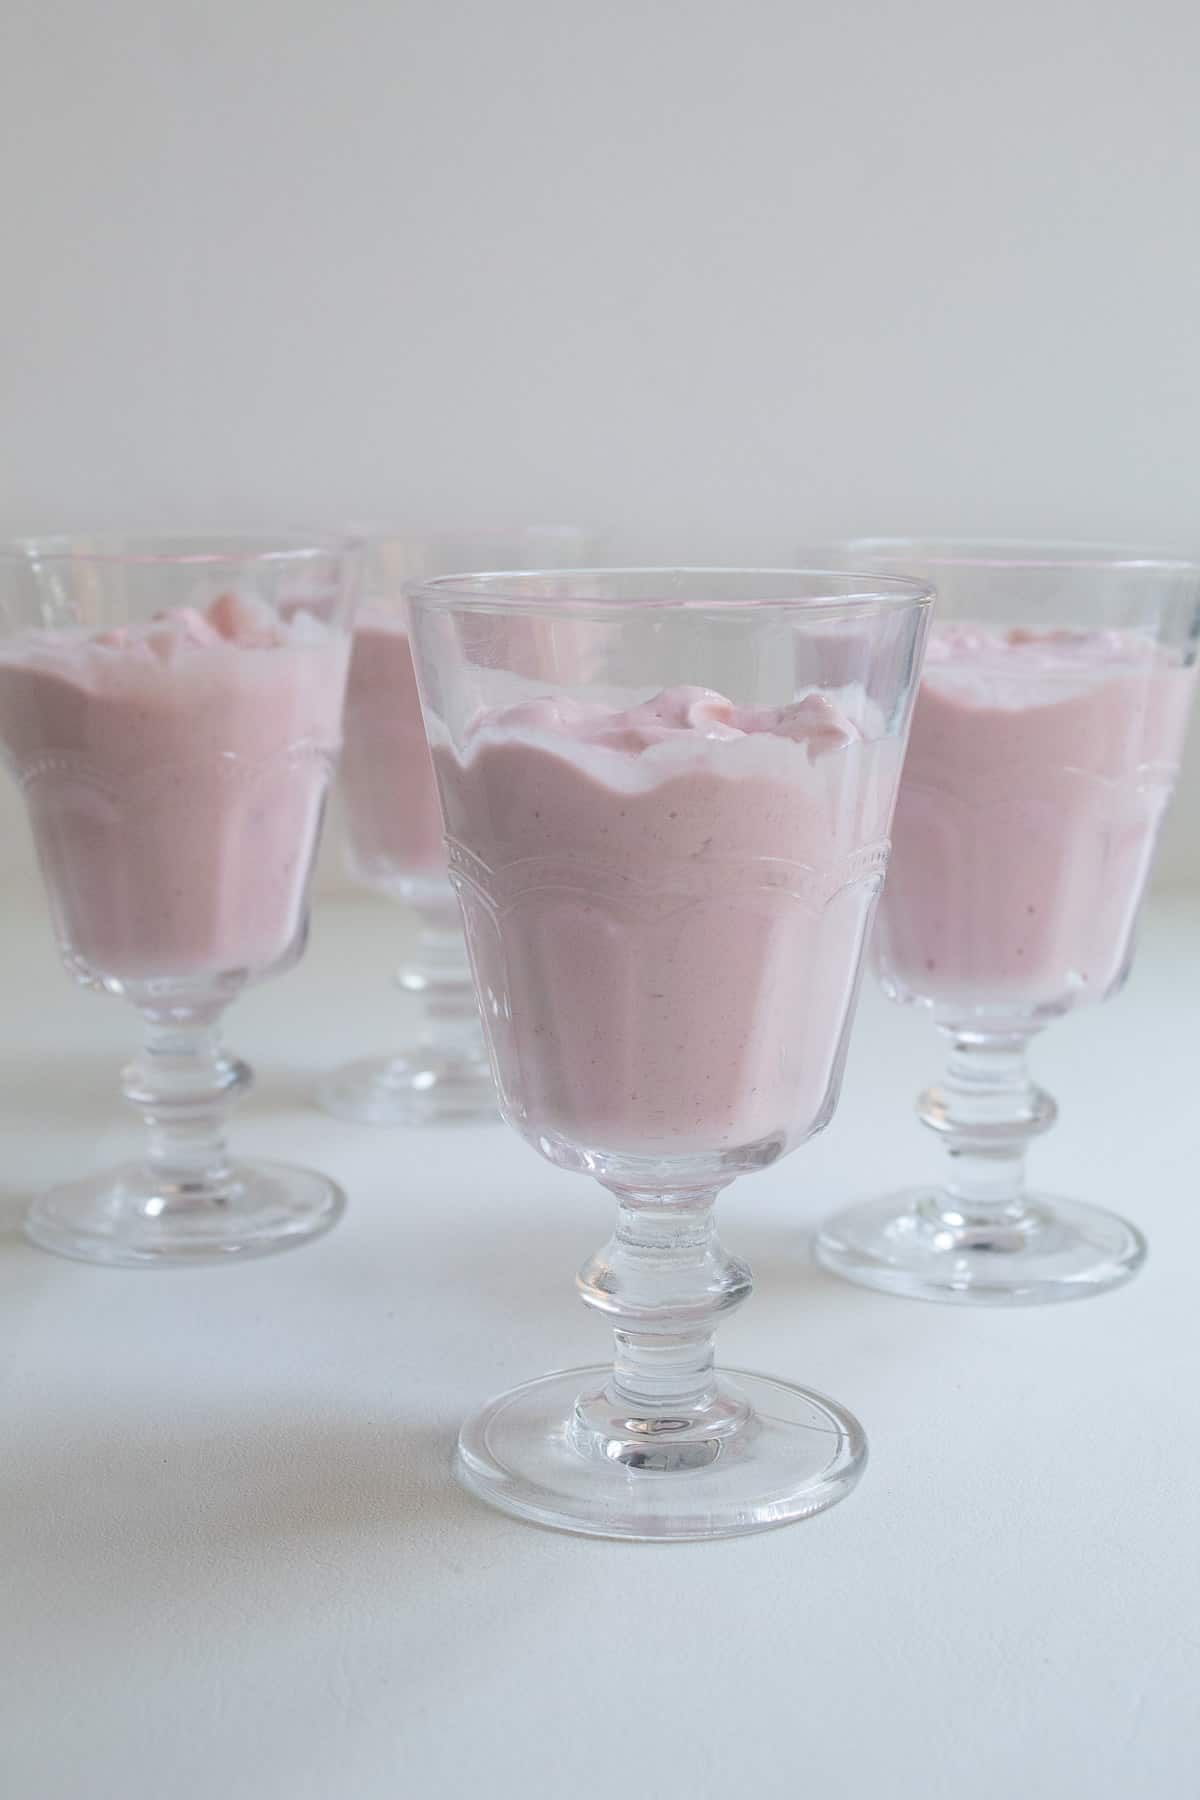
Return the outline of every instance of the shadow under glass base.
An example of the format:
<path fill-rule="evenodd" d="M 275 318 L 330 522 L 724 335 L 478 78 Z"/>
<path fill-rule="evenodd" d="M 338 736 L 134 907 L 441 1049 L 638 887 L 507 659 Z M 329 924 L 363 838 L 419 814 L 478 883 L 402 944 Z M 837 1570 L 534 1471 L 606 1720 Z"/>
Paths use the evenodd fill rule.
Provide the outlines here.
<path fill-rule="evenodd" d="M 410 1054 L 366 1058 L 333 1071 L 322 1082 L 316 1095 L 321 1106 L 333 1116 L 353 1122 L 379 1125 L 420 1126 L 498 1117 L 494 1086 L 486 1061 L 417 1050 Z"/>
<path fill-rule="evenodd" d="M 866 1464 L 867 1448 L 862 1428 L 851 1414 L 822 1395 L 788 1383 L 737 1370 L 718 1375 L 725 1416 L 738 1422 L 703 1454 L 690 1467 L 687 1441 L 679 1443 L 681 1467 L 637 1467 L 637 1446 L 591 1429 L 599 1411 L 612 1405 L 604 1396 L 612 1365 L 598 1365 L 550 1374 L 497 1397 L 467 1420 L 459 1436 L 454 1473 L 469 1491 L 508 1514 L 554 1528 L 608 1538 L 652 1540 L 701 1540 L 741 1535 L 789 1523 L 829 1507 L 850 1493 Z"/>
<path fill-rule="evenodd" d="M 1085 1298 L 1104 1292 L 1132 1278 L 1146 1257 L 1146 1244 L 1137 1229 L 1116 1215 L 1084 1203 L 1032 1195 L 1020 1213 L 1002 1215 L 988 1225 L 955 1221 L 950 1196 L 931 1188 L 910 1190 L 856 1205 L 824 1224 L 815 1241 L 813 1254 L 824 1268 L 855 1283 L 899 1296 L 970 1305 L 993 1306 L 1051 1303 Z"/>
<path fill-rule="evenodd" d="M 268 1162 L 237 1164 L 233 1181 L 218 1200 L 157 1180 L 148 1166 L 132 1164 L 50 1189 L 32 1205 L 25 1221 L 26 1236 L 38 1247 L 76 1260 L 122 1267 L 201 1264 L 259 1257 L 296 1247 L 328 1231 L 342 1215 L 346 1197 L 332 1180 L 316 1171 Z"/>

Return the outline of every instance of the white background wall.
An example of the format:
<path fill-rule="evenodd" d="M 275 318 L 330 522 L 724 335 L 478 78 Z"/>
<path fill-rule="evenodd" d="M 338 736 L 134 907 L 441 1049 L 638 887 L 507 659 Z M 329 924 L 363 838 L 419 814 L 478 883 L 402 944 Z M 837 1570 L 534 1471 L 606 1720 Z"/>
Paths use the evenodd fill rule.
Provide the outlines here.
<path fill-rule="evenodd" d="M 802 539 L 852 531 L 1040 532 L 1200 545 L 1200 128 L 1197 101 L 1200 7 L 1182 0 L 639 0 L 8 0 L 0 59 L 0 186 L 7 252 L 0 290 L 0 531 L 357 515 L 440 522 L 572 519 L 605 524 L 642 555 L 780 560 Z M 1200 879 L 1200 732 L 1162 873 Z"/>

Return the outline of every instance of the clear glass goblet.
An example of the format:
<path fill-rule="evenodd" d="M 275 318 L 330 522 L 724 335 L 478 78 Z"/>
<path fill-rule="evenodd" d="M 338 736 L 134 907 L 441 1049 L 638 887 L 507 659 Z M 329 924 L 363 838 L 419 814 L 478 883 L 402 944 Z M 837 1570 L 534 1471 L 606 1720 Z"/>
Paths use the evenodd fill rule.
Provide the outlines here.
<path fill-rule="evenodd" d="M 1101 547 L 873 541 L 843 547 L 845 564 L 929 580 L 939 596 L 896 812 L 893 854 L 874 938 L 875 966 L 888 996 L 926 1009 L 948 1044 L 946 1073 L 918 1102 L 918 1116 L 939 1138 L 949 1157 L 943 1181 L 856 1205 L 826 1224 L 815 1242 L 818 1261 L 855 1282 L 905 1296 L 978 1304 L 1047 1302 L 1086 1297 L 1125 1281 L 1141 1266 L 1146 1246 L 1135 1227 L 1097 1206 L 1032 1193 L 1024 1175 L 1028 1147 L 1056 1119 L 1055 1101 L 1032 1080 L 1025 1061 L 1029 1043 L 1051 1019 L 1113 996 L 1130 972 L 1136 921 L 1179 761 L 1194 684 L 1200 617 L 1200 567 Z"/>
<path fill-rule="evenodd" d="M 264 1254 L 298 1244 L 328 1229 L 342 1213 L 344 1195 L 325 1174 L 278 1164 L 233 1161 L 225 1137 L 226 1113 L 251 1083 L 250 1070 L 221 1047 L 218 1021 L 246 984 L 284 970 L 299 958 L 306 939 L 308 887 L 330 775 L 338 747 L 360 552 L 348 542 L 227 538 L 25 540 L 0 552 L 0 747 L 23 792 L 61 954 L 77 980 L 127 998 L 144 1017 L 144 1048 L 124 1072 L 124 1095 L 146 1121 L 142 1160 L 55 1188 L 33 1203 L 27 1233 L 41 1247 L 87 1261 L 127 1266 L 201 1262 Z"/>
<path fill-rule="evenodd" d="M 920 585 L 821 573 L 675 569 L 450 578 L 411 593 L 414 652 L 475 980 L 505 1118 L 553 1164 L 596 1177 L 617 1199 L 615 1235 L 579 1272 L 579 1293 L 614 1329 L 615 1362 L 548 1375 L 493 1400 L 462 1426 L 456 1468 L 465 1485 L 502 1510 L 549 1525 L 608 1537 L 709 1539 L 779 1525 L 833 1504 L 855 1483 L 866 1455 L 862 1429 L 841 1406 L 787 1380 L 715 1370 L 714 1328 L 751 1290 L 750 1272 L 718 1243 L 712 1214 L 718 1193 L 738 1175 L 766 1167 L 825 1125 L 835 1106 L 864 944 L 886 861 L 889 828 L 930 596 Z M 837 683 L 813 677 L 808 645 L 837 649 Z"/>
<path fill-rule="evenodd" d="M 367 536 L 365 576 L 352 649 L 338 787 L 351 871 L 357 882 L 413 909 L 419 919 L 418 943 L 395 977 L 400 988 L 421 1000 L 421 1019 L 416 1041 L 399 1050 L 352 1061 L 325 1076 L 317 1097 L 328 1112 L 354 1122 L 384 1125 L 423 1125 L 496 1116 L 496 1098 L 463 940 L 460 912 L 447 872 L 440 807 L 422 719 L 408 634 L 404 586 L 467 567 L 568 567 L 586 560 L 590 539 L 574 526 L 528 528 L 513 535 L 453 532 L 423 535 L 373 532 Z"/>

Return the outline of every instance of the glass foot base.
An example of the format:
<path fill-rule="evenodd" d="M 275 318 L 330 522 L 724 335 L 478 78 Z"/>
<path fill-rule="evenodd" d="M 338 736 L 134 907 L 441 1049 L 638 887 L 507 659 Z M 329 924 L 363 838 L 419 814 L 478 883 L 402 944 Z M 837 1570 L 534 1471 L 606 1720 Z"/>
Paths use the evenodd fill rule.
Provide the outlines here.
<path fill-rule="evenodd" d="M 1024 1214 L 989 1226 L 954 1224 L 946 1215 L 953 1202 L 936 1189 L 916 1189 L 860 1204 L 828 1221 L 815 1240 L 814 1253 L 821 1266 L 858 1284 L 901 1296 L 972 1305 L 1011 1305 L 1048 1303 L 1089 1297 L 1119 1285 L 1134 1275 L 1146 1257 L 1146 1244 L 1135 1228 L 1114 1214 L 1083 1203 L 1031 1195 Z"/>
<path fill-rule="evenodd" d="M 783 1381 L 737 1371 L 722 1372 L 723 1416 L 737 1415 L 739 1423 L 699 1467 L 643 1468 L 615 1458 L 579 1422 L 592 1417 L 612 1372 L 608 1364 L 548 1374 L 491 1400 L 462 1426 L 455 1462 L 456 1476 L 467 1489 L 504 1512 L 547 1526 L 600 1537 L 648 1540 L 700 1540 L 740 1535 L 789 1523 L 829 1507 L 850 1493 L 865 1466 L 867 1451 L 863 1430 L 851 1414 L 821 1395 Z"/>
<path fill-rule="evenodd" d="M 325 1078 L 318 1091 L 319 1104 L 332 1115 L 358 1124 L 419 1126 L 472 1119 L 494 1119 L 498 1116 L 494 1087 L 486 1061 L 447 1057 L 417 1051 L 409 1055 L 367 1059 L 342 1067 Z"/>
<path fill-rule="evenodd" d="M 26 1218 L 26 1235 L 40 1248 L 81 1261 L 123 1267 L 200 1264 L 263 1256 L 303 1244 L 330 1229 L 342 1215 L 346 1198 L 335 1182 L 317 1172 L 275 1163 L 238 1164 L 232 1189 L 220 1201 L 164 1189 L 145 1166 L 131 1165 L 54 1188 L 35 1201 Z"/>

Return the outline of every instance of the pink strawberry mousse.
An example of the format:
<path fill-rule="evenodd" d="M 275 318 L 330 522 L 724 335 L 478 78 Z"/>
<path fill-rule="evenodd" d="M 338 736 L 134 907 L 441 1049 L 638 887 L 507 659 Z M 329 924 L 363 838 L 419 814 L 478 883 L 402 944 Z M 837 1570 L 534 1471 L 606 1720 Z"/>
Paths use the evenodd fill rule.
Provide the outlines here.
<path fill-rule="evenodd" d="M 338 747 L 347 658 L 347 639 L 304 613 L 284 621 L 262 602 L 224 593 L 204 610 L 180 609 L 143 623 L 92 635 L 79 628 L 30 632 L 0 644 L 0 744 L 23 788 L 64 954 L 84 971 L 115 983 L 258 972 L 286 957 L 301 938 L 305 897 L 331 766 Z"/>
<path fill-rule="evenodd" d="M 401 613 L 368 607 L 359 615 L 350 662 L 340 783 L 352 856 L 360 878 L 389 890 L 416 876 L 445 877 L 442 818 L 421 710 L 409 640 Z"/>
<path fill-rule="evenodd" d="M 640 1157 L 750 1148 L 766 1159 L 822 1124 L 835 1100 L 860 951 L 882 874 L 899 747 L 893 738 L 873 736 L 817 693 L 777 709 L 740 707 L 706 689 L 679 687 L 628 709 L 547 697 L 485 714 L 469 730 L 461 754 L 440 745 L 435 755 L 481 1001 L 510 1117 L 522 1130 L 587 1150 Z"/>
<path fill-rule="evenodd" d="M 1135 920 L 1182 747 L 1195 671 L 1168 662 L 1153 642 L 1134 631 L 1002 631 L 956 624 L 935 631 L 928 648 L 895 819 L 893 855 L 876 933 L 876 953 L 885 986 L 902 997 L 918 997 L 960 1023 L 978 1009 L 1027 1018 L 1102 997 L 1121 981 L 1130 960 Z"/>

